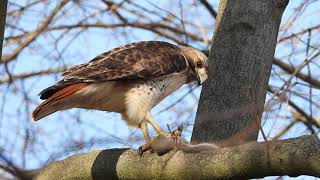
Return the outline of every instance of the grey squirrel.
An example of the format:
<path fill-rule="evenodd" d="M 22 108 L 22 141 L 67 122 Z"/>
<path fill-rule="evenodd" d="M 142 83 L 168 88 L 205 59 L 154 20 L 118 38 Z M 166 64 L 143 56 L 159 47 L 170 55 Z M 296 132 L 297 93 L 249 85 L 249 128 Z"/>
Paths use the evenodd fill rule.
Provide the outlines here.
<path fill-rule="evenodd" d="M 144 151 L 151 150 L 151 152 L 154 152 L 158 154 L 158 155 L 162 155 L 167 153 L 172 150 L 181 150 L 184 152 L 189 153 L 193 153 L 205 151 L 215 150 L 219 149 L 219 147 L 213 143 L 209 144 L 210 143 L 192 144 L 188 142 L 188 141 L 181 137 L 182 131 L 182 126 L 179 126 L 178 128 L 171 132 L 170 131 L 171 136 L 166 136 L 160 135 L 156 137 L 153 137 L 151 144 L 147 147 L 140 147 L 138 151 L 141 156 Z"/>

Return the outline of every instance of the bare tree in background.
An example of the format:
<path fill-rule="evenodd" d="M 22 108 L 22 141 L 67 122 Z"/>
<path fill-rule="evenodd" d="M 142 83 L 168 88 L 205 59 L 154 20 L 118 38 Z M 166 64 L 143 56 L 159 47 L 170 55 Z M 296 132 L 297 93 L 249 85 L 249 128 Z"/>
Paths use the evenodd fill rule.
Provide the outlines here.
<path fill-rule="evenodd" d="M 73 154 L 112 147 L 135 147 L 142 143 L 142 135 L 134 130 L 128 130 L 118 121 L 120 117 L 114 114 L 79 111 L 63 112 L 40 124 L 32 124 L 30 112 L 38 103 L 37 92 L 60 78 L 58 74 L 69 66 L 85 62 L 96 55 L 119 45 L 142 40 L 160 40 L 172 42 L 181 45 L 189 45 L 208 52 L 211 46 L 211 82 L 205 85 L 192 138 L 196 142 L 214 142 L 224 146 L 232 146 L 246 143 L 257 139 L 259 130 L 263 128 L 260 140 L 269 140 L 271 145 L 244 145 L 239 147 L 243 154 L 242 158 L 232 158 L 238 147 L 227 149 L 220 153 L 211 152 L 205 155 L 213 160 L 203 164 L 195 162 L 198 156 L 191 154 L 169 154 L 179 159 L 183 156 L 194 162 L 194 166 L 205 167 L 214 164 L 218 164 L 210 172 L 218 168 L 219 162 L 213 159 L 229 158 L 229 169 L 221 177 L 231 171 L 238 177 L 262 177 L 270 175 L 308 175 L 319 176 L 319 158 L 309 154 L 319 154 L 317 138 L 319 130 L 320 91 L 319 38 L 320 21 L 318 20 L 320 3 L 314 0 L 302 0 L 289 3 L 278 31 L 276 24 L 262 24 L 268 22 L 280 21 L 281 15 L 287 1 L 276 0 L 268 2 L 251 0 L 247 2 L 222 1 L 218 14 L 218 2 L 202 0 L 178 1 L 134 1 L 130 0 L 112 1 L 108 0 L 80 1 L 65 0 L 59 1 L 28 0 L 21 2 L 9 1 L 0 71 L 0 174 L 2 178 L 19 177 L 30 177 L 33 173 L 24 169 L 42 168 L 55 161 L 63 159 Z M 187 130 L 183 135 L 190 137 L 194 121 L 199 93 L 199 88 L 186 86 L 169 98 L 154 112 L 162 121 L 163 128 L 168 122 L 171 129 L 183 123 Z M 107 171 L 108 167 L 100 168 L 110 152 L 85 155 L 89 163 L 91 157 L 99 160 L 88 165 L 95 172 Z M 309 148 L 309 152 L 302 153 L 298 149 L 289 172 L 279 168 L 288 164 L 289 159 L 280 156 L 299 146 Z M 142 160 L 127 152 L 119 160 L 120 164 L 129 158 L 142 170 L 141 166 L 153 162 L 146 156 Z M 266 171 L 261 173 L 256 169 L 251 172 L 249 167 L 242 169 L 235 162 L 246 162 L 246 157 L 252 157 L 251 162 L 256 162 L 255 166 Z M 283 145 L 280 140 L 274 143 L 279 150 L 275 150 L 271 141 L 313 134 L 312 138 L 304 138 L 285 142 L 288 146 Z M 313 157 L 308 162 L 308 166 L 300 167 L 300 160 L 307 156 Z M 256 151 L 261 150 L 264 159 L 248 150 Z M 155 160 L 160 167 L 167 156 Z M 219 25 L 212 41 L 212 34 L 215 24 Z M 250 11 L 251 6 L 259 7 L 256 13 Z M 183 172 L 189 168 L 198 170 L 193 166 L 181 168 Z M 274 58 L 272 53 L 276 42 L 277 47 Z M 112 132 L 102 126 L 118 129 Z M 266 83 L 271 67 L 271 72 L 268 85 Z M 233 17 L 223 17 L 230 12 Z M 273 9 L 274 2 L 279 11 Z M 247 14 L 242 12 L 248 7 Z M 264 91 L 268 91 L 265 98 Z M 120 168 L 118 175 L 122 172 Z"/>

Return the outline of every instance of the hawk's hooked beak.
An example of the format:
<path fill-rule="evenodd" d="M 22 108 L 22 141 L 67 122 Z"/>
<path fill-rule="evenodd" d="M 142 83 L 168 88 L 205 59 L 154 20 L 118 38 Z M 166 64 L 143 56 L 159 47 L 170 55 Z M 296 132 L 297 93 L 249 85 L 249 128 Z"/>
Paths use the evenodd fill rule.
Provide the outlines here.
<path fill-rule="evenodd" d="M 201 80 L 199 75 L 197 73 L 197 79 L 198 85 L 202 85 L 203 82 Z"/>
<path fill-rule="evenodd" d="M 202 85 L 204 83 L 204 79 L 203 81 L 200 76 L 196 76 L 198 77 L 198 85 Z"/>
<path fill-rule="evenodd" d="M 205 68 L 200 68 L 202 69 L 196 69 L 196 70 L 198 85 L 202 85 L 208 78 L 207 72 Z"/>

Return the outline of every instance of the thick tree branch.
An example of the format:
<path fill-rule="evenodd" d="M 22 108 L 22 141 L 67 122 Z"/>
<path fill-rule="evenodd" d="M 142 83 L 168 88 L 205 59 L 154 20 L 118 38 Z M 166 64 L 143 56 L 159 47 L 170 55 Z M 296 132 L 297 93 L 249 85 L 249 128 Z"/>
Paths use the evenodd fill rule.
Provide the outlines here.
<path fill-rule="evenodd" d="M 302 136 L 304 137 L 278 141 L 271 141 L 268 150 L 265 144 L 254 142 L 239 146 L 224 148 L 218 150 L 196 153 L 186 153 L 174 150 L 167 154 L 159 156 L 154 153 L 145 153 L 141 158 L 135 151 L 124 149 L 113 149 L 101 151 L 95 151 L 88 153 L 75 155 L 64 160 L 53 163 L 46 167 L 38 171 L 36 179 L 68 179 L 72 178 L 77 179 L 137 179 L 196 179 L 249 178 L 256 178 L 274 175 L 287 175 L 291 176 L 310 175 L 320 177 L 320 142 L 316 136 Z"/>

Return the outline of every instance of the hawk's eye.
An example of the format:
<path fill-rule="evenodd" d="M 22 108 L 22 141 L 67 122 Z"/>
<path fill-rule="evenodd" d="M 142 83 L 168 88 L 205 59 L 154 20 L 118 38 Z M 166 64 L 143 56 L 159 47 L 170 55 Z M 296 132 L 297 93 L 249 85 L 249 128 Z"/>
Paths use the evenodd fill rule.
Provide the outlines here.
<path fill-rule="evenodd" d="M 197 65 L 196 63 L 197 67 L 198 68 L 202 68 L 203 66 L 203 62 L 201 61 L 197 61 Z"/>

